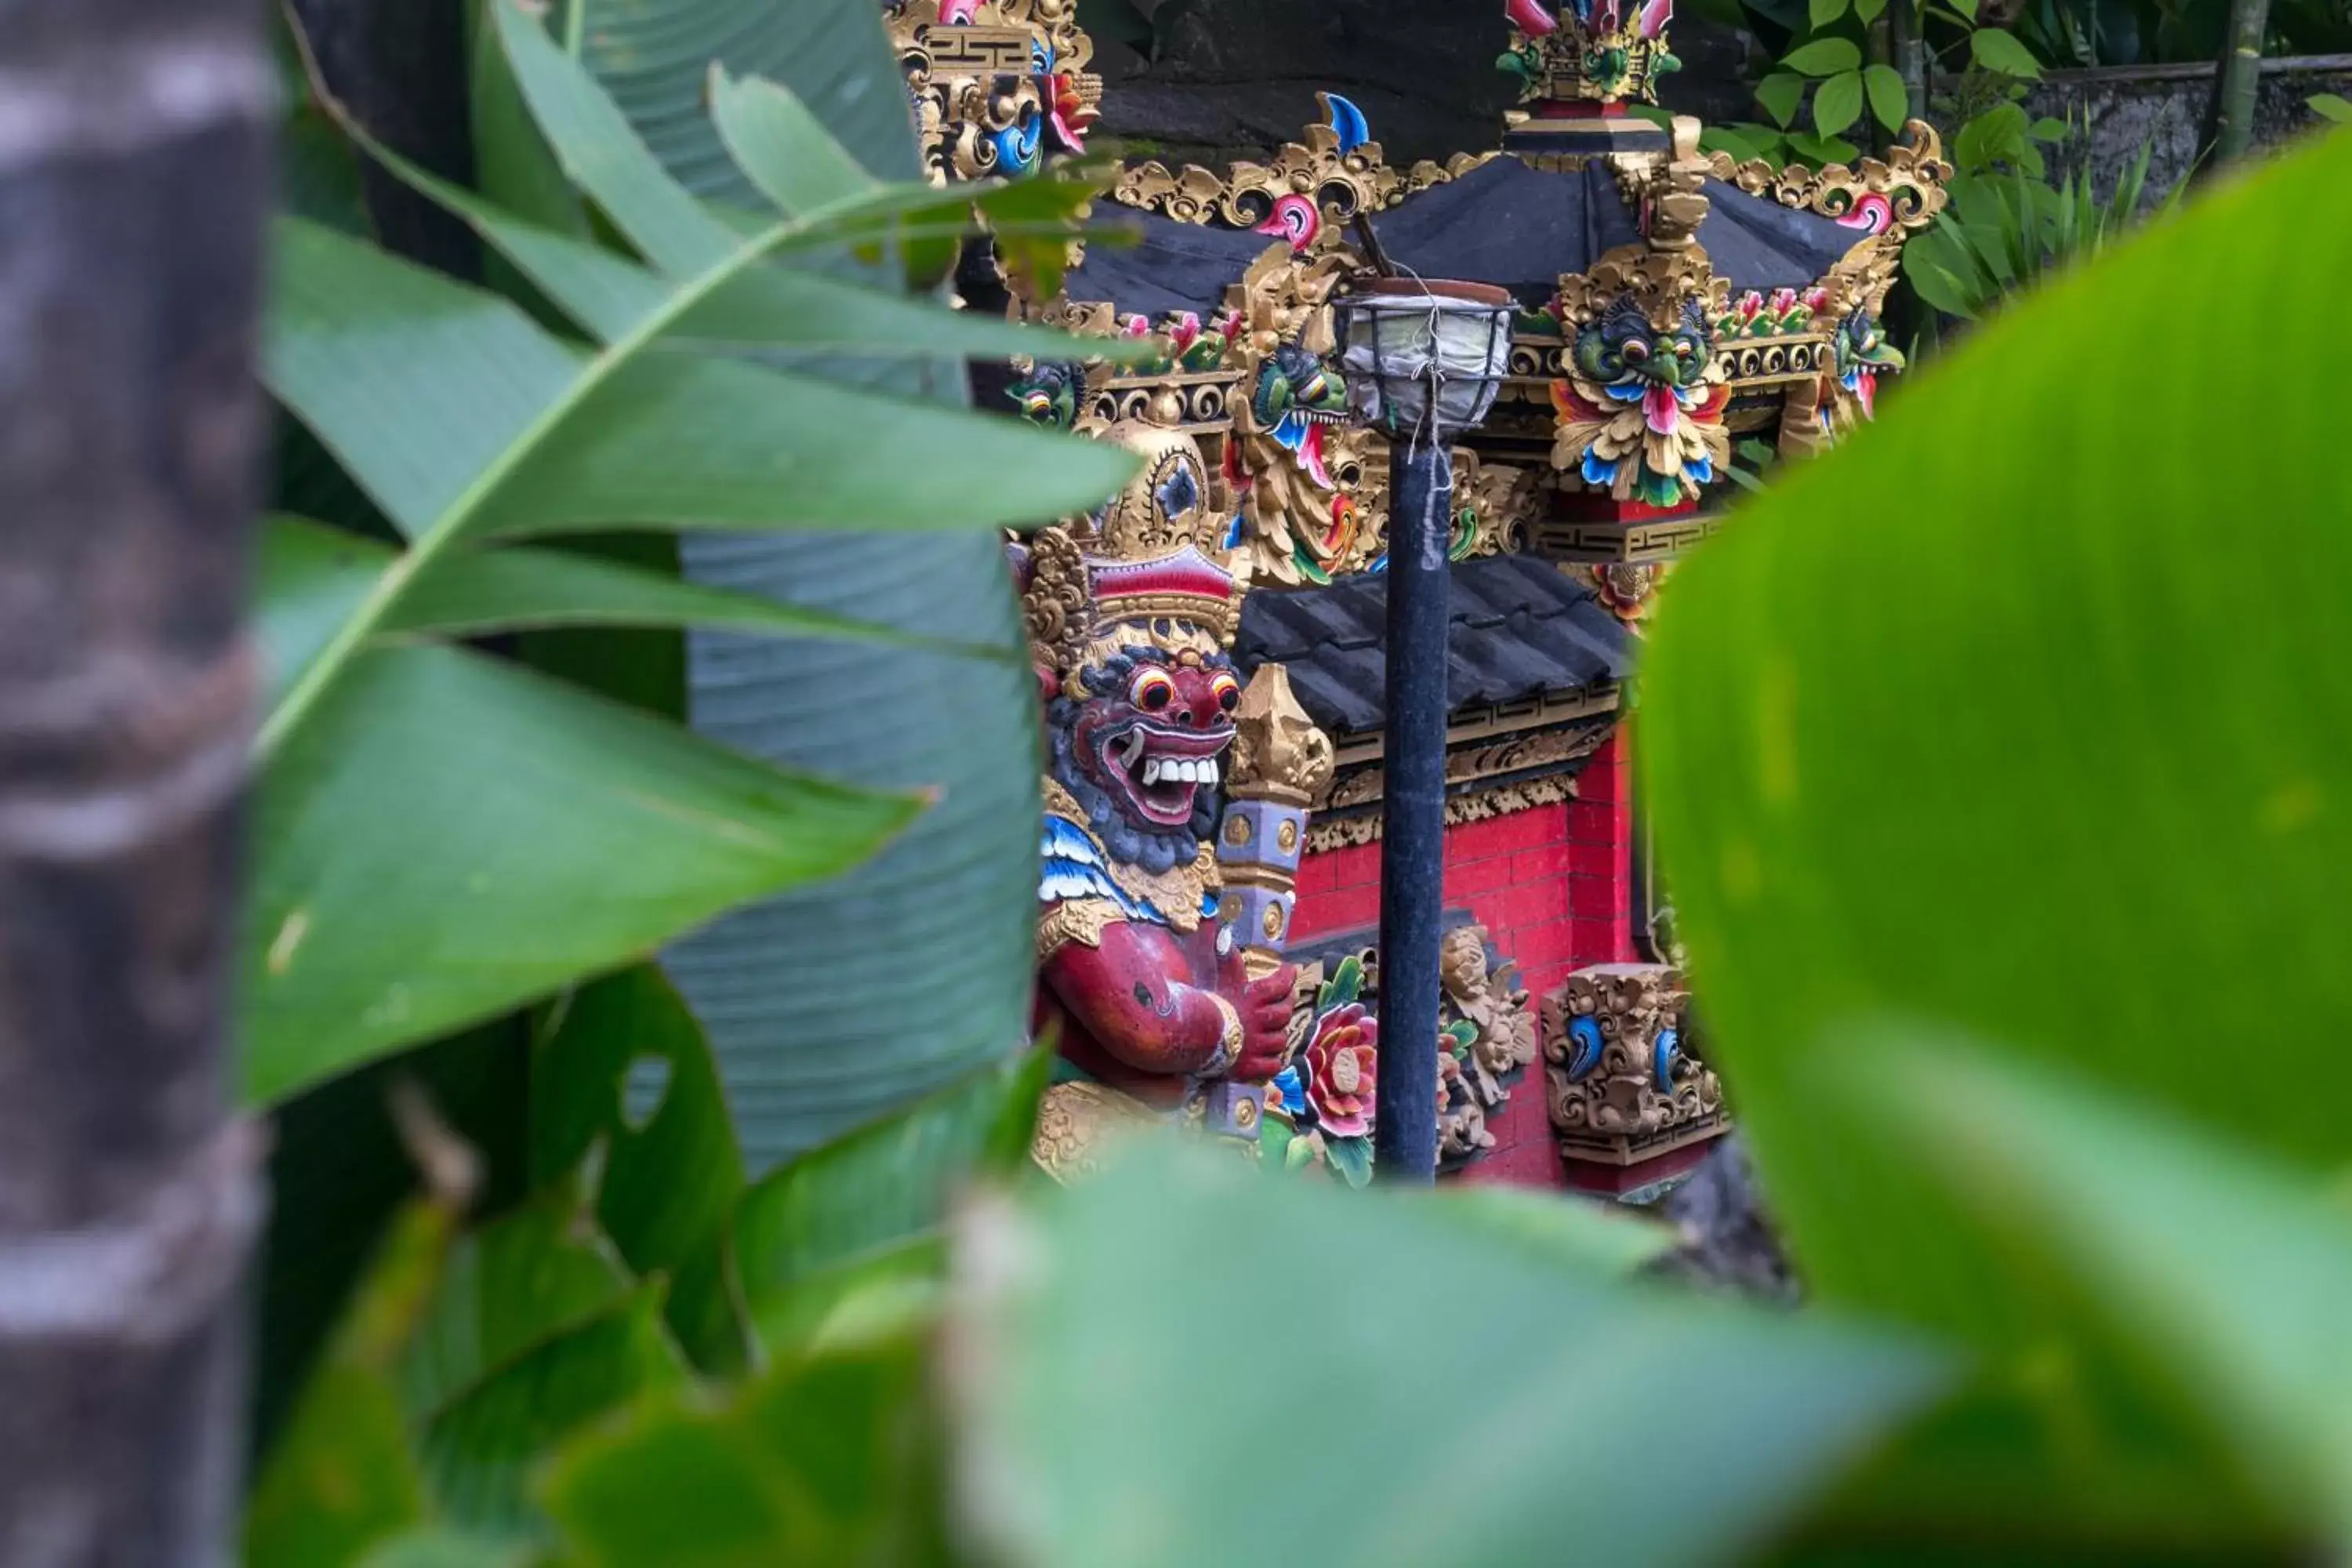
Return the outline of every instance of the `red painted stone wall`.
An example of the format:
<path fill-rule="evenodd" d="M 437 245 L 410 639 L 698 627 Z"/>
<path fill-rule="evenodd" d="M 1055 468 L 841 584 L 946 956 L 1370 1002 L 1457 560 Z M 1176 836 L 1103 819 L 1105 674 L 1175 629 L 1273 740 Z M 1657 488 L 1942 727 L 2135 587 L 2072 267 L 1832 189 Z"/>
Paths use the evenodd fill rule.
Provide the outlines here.
<path fill-rule="evenodd" d="M 1449 828 L 1446 839 L 1445 896 L 1448 909 L 1466 908 L 1488 929 L 1496 949 L 1517 962 L 1532 1006 L 1576 969 L 1593 963 L 1636 961 L 1632 916 L 1632 801 L 1628 749 L 1622 727 L 1584 766 L 1575 799 Z M 1307 855 L 1300 870 L 1294 939 L 1309 939 L 1373 925 L 1379 918 L 1380 845 L 1375 844 Z M 1498 1145 L 1465 1173 L 1465 1180 L 1554 1186 L 1561 1179 L 1557 1150 L 1549 1132 L 1538 1060 L 1488 1126 Z"/>

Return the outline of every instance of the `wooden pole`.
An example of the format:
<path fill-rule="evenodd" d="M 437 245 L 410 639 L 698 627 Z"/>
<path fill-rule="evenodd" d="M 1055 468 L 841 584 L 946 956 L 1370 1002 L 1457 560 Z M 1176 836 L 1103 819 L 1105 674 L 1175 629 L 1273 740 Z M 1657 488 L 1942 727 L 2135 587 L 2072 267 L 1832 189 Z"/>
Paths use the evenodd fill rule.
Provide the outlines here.
<path fill-rule="evenodd" d="M 226 1011 L 254 660 L 242 624 L 260 410 L 250 363 L 268 184 L 272 73 L 249 0 L 0 0 L 0 1565 L 210 1564 L 229 1552 L 245 1394 L 238 1287 L 261 1206 L 255 1131 L 226 1112 Z"/>

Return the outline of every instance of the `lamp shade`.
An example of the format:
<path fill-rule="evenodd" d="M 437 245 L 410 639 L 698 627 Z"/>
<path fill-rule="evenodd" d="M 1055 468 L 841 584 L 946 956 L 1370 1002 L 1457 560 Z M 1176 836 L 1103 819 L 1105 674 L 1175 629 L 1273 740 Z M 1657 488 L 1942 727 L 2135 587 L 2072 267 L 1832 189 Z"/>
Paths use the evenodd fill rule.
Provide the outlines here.
<path fill-rule="evenodd" d="M 1341 350 L 1339 363 L 1357 416 L 1395 437 L 1423 431 L 1448 439 L 1485 419 L 1508 367 L 1514 305 L 1508 291 L 1485 284 L 1408 279 L 1372 279 L 1334 305 Z"/>

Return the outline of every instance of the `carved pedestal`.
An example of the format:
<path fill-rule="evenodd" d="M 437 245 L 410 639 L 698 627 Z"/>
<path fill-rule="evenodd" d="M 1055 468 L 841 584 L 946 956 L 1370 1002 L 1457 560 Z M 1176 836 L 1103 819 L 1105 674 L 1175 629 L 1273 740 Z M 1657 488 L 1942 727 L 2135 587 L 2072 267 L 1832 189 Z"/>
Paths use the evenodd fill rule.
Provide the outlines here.
<path fill-rule="evenodd" d="M 1639 1202 L 1654 1197 L 1696 1163 L 1708 1143 L 1730 1129 L 1717 1078 L 1693 1053 L 1687 1029 L 1688 994 L 1678 971 L 1661 965 L 1610 964 L 1578 971 L 1543 1001 L 1541 1024 L 1549 1110 L 1571 1184 Z"/>

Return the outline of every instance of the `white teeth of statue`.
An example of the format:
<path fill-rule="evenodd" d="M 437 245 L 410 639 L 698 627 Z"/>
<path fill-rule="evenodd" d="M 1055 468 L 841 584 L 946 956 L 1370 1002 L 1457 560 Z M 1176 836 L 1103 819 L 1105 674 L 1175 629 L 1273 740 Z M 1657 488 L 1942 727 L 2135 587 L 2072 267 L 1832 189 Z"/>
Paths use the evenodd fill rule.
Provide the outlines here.
<path fill-rule="evenodd" d="M 1141 782 L 1147 785 L 1159 782 L 1161 765 L 1158 758 L 1145 762 L 1141 775 Z"/>
<path fill-rule="evenodd" d="M 1212 785 L 1217 784 L 1220 778 L 1220 771 L 1217 763 L 1213 760 L 1202 763 L 1202 782 Z"/>

